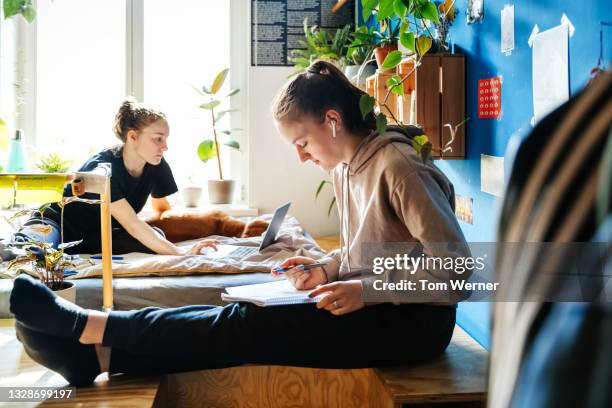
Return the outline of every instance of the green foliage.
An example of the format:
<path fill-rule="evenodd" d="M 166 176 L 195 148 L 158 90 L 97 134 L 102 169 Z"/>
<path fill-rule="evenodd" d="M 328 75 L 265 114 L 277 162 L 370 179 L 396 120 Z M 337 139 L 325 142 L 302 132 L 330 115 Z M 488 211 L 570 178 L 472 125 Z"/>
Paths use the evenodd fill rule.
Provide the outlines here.
<path fill-rule="evenodd" d="M 350 25 L 337 29 L 333 37 L 326 30 L 315 25 L 308 27 L 308 18 L 304 19 L 304 38 L 298 41 L 301 49 L 292 50 L 288 59 L 294 65 L 295 69 L 294 74 L 298 74 L 305 71 L 316 59 L 325 59 L 336 63 L 341 66 L 347 64 L 347 55 L 353 36 Z"/>
<path fill-rule="evenodd" d="M 360 65 L 367 61 L 367 59 L 371 56 L 374 49 L 377 45 L 376 37 L 374 34 L 374 27 L 370 26 L 361 26 L 356 29 L 354 35 L 353 33 L 354 38 L 348 49 L 346 57 L 355 64 Z"/>
<path fill-rule="evenodd" d="M 367 20 L 375 13 L 380 30 L 371 30 L 360 27 L 356 30 L 355 38 L 362 42 L 373 41 L 379 46 L 400 43 L 414 54 L 417 67 L 422 57 L 432 48 L 433 35 L 429 29 L 430 26 L 447 29 L 454 16 L 454 0 L 445 0 L 440 6 L 440 12 L 433 0 L 361 0 L 363 20 Z M 412 72 L 406 74 L 403 78 L 398 75 L 394 75 L 387 80 L 388 93 L 379 102 L 382 111 L 391 93 L 403 96 L 403 83 Z M 415 138 L 412 145 L 425 162 L 430 155 L 432 150 L 432 145 L 426 136 Z M 388 70 L 394 70 L 401 62 L 404 56 L 400 50 L 389 52 L 381 67 Z M 374 111 L 377 101 L 369 95 L 363 95 L 360 100 L 360 110 L 363 118 Z M 376 127 L 380 135 L 384 134 L 388 120 L 382 112 L 377 112 L 376 117 Z"/>
<path fill-rule="evenodd" d="M 74 265 L 64 253 L 65 250 L 80 244 L 83 240 L 59 244 L 57 250 L 53 249 L 49 243 L 36 241 L 28 241 L 24 247 L 25 251 L 25 255 L 17 257 L 8 264 L 7 269 L 12 269 L 23 266 L 30 265 L 34 267 L 42 282 L 52 290 L 56 290 L 61 289 L 64 279 L 64 272 L 66 268 Z M 50 229 L 51 227 L 45 224 L 31 227 L 37 227 Z"/>
<path fill-rule="evenodd" d="M 401 62 L 402 58 L 402 52 L 398 50 L 389 53 L 386 57 L 383 63 L 382 67 L 386 69 L 390 69 L 394 68 Z"/>
<path fill-rule="evenodd" d="M 396 74 L 389 78 L 387 82 L 387 86 L 390 91 L 397 94 L 397 95 L 402 96 L 404 95 L 402 81 L 401 83 L 401 78 L 400 76 Z"/>
<path fill-rule="evenodd" d="M 73 163 L 73 160 L 64 159 L 58 152 L 53 152 L 46 155 L 40 157 L 39 161 L 35 165 L 35 167 L 45 173 L 64 173 L 68 171 L 71 167 Z"/>
<path fill-rule="evenodd" d="M 372 112 L 375 105 L 376 101 L 373 97 L 367 94 L 363 94 L 360 98 L 359 105 L 360 105 L 360 109 L 363 119 L 365 119 L 370 112 Z"/>
<path fill-rule="evenodd" d="M 197 151 L 198 157 L 201 161 L 205 163 L 212 158 L 216 157 L 216 148 L 214 140 L 208 139 L 201 142 L 198 147 Z"/>
<path fill-rule="evenodd" d="M 221 90 L 226 80 L 229 70 L 227 68 L 220 71 L 215 77 L 210 85 L 204 85 L 199 89 L 193 86 L 191 87 L 201 95 L 210 97 L 208 101 L 199 105 L 200 108 L 209 111 L 212 119 L 212 129 L 213 137 L 202 141 L 198 146 L 197 151 L 198 158 L 205 163 L 209 160 L 216 157 L 218 161 L 219 179 L 223 180 L 221 161 L 219 150 L 220 146 L 225 146 L 240 151 L 240 146 L 236 140 L 229 139 L 221 141 L 219 133 L 230 136 L 232 132 L 239 129 L 226 129 L 224 130 L 218 129 L 218 122 L 222 120 L 227 113 L 238 111 L 235 109 L 226 109 L 215 111 L 222 103 L 232 96 L 238 93 L 240 89 L 230 89 L 224 96 L 217 98 L 217 96 Z"/>
<path fill-rule="evenodd" d="M 20 13 L 28 23 L 33 22 L 36 17 L 36 11 L 32 4 L 32 0 L 3 0 L 3 8 L 5 19 L 12 17 Z"/>
<path fill-rule="evenodd" d="M 326 180 L 322 180 L 324 181 L 321 181 L 316 191 L 315 196 L 315 202 L 325 185 L 330 184 L 328 185 L 332 185 L 332 183 Z M 328 213 L 328 217 L 330 216 L 334 206 L 336 202 L 336 199 L 334 195 L 329 205 L 327 215 Z"/>

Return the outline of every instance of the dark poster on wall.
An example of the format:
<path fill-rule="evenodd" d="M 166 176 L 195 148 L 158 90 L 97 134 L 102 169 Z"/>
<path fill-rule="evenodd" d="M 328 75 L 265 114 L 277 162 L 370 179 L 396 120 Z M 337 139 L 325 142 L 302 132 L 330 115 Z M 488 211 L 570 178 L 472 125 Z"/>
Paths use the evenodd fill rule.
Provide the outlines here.
<path fill-rule="evenodd" d="M 291 66 L 288 60 L 291 50 L 299 48 L 299 40 L 304 38 L 303 25 L 304 18 L 308 18 L 308 26 L 317 25 L 325 29 L 333 35 L 334 29 L 352 23 L 354 18 L 354 2 L 350 1 L 336 13 L 332 13 L 332 8 L 338 0 L 251 0 L 251 66 Z"/>

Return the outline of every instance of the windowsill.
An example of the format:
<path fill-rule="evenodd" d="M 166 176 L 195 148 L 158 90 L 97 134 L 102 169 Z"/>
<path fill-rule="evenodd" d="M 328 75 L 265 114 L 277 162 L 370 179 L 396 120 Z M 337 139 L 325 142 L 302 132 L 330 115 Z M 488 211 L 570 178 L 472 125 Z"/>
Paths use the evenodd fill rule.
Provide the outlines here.
<path fill-rule="evenodd" d="M 203 204 L 197 207 L 186 207 L 183 205 L 172 205 L 172 210 L 183 211 L 189 213 L 195 213 L 216 210 L 222 211 L 233 217 L 239 217 L 256 216 L 259 214 L 258 209 L 249 207 L 248 205 L 242 204 Z M 155 214 L 151 206 L 148 203 L 138 215 L 142 218 L 146 218 Z"/>

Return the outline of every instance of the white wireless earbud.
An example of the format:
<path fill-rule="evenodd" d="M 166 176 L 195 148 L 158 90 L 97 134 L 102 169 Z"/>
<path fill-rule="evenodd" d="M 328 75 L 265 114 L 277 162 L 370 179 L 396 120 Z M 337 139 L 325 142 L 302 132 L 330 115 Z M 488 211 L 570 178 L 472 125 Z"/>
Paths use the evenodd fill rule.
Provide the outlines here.
<path fill-rule="evenodd" d="M 336 130 L 336 122 L 335 120 L 331 120 L 332 132 L 332 137 L 335 138 L 337 137 Z"/>

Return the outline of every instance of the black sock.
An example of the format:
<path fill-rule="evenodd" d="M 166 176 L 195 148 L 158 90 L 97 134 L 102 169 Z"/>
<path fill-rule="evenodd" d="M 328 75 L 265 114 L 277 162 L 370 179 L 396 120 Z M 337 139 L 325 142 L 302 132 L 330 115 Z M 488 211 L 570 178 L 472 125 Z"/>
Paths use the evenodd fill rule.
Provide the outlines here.
<path fill-rule="evenodd" d="M 78 386 L 84 386 L 91 385 L 97 376 L 101 372 L 94 344 L 81 344 L 76 340 L 54 336 L 29 329 L 17 322 L 16 327 L 16 332 L 18 340 L 22 343 L 27 354 L 36 362 L 62 375 L 71 385 Z"/>
<path fill-rule="evenodd" d="M 29 329 L 57 336 L 79 339 L 87 322 L 87 311 L 84 309 L 57 296 L 43 284 L 27 275 L 23 274 L 15 278 L 10 298 L 10 310 L 18 321 Z"/>

